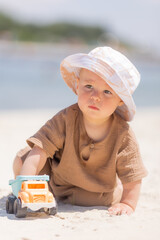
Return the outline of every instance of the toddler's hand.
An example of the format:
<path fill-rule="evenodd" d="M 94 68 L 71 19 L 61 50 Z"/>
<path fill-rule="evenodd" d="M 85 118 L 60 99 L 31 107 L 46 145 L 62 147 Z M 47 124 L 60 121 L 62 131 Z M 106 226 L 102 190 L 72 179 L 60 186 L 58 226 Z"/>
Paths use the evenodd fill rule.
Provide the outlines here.
<path fill-rule="evenodd" d="M 114 205 L 108 209 L 109 214 L 112 215 L 120 215 L 124 214 L 131 215 L 134 211 L 129 205 L 122 203 L 118 203 Z"/>

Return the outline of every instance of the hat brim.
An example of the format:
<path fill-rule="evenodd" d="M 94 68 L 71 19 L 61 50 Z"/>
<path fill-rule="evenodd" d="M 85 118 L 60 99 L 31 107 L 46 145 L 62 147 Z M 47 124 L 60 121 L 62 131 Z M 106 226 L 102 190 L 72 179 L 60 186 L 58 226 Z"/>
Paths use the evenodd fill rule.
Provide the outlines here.
<path fill-rule="evenodd" d="M 131 121 L 132 120 L 134 116 L 136 111 L 136 107 L 131 94 L 124 81 L 112 67 L 108 64 L 100 59 L 92 57 L 87 54 L 84 54 L 80 53 L 82 54 L 77 54 L 71 55 L 63 60 L 60 67 L 62 77 L 67 84 L 73 91 L 76 95 L 77 78 L 79 78 L 80 69 L 83 68 L 87 69 L 95 73 L 103 79 L 116 93 L 121 99 L 124 103 L 122 106 L 117 107 L 116 111 L 123 119 L 127 121 Z"/>

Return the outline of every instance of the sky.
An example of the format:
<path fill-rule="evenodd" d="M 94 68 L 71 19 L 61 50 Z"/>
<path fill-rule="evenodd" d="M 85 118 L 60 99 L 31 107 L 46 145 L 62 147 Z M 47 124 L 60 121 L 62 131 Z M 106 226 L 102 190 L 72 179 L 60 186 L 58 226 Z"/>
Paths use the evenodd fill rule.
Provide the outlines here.
<path fill-rule="evenodd" d="M 66 21 L 74 23 L 86 24 L 93 25 L 99 25 L 109 30 L 117 36 L 122 38 L 133 43 L 142 45 L 146 51 L 151 49 L 160 53 L 160 0 L 91 0 L 0 0 L 0 11 L 4 11 L 11 14 L 20 20 L 27 22 L 44 23 L 62 21 Z"/>

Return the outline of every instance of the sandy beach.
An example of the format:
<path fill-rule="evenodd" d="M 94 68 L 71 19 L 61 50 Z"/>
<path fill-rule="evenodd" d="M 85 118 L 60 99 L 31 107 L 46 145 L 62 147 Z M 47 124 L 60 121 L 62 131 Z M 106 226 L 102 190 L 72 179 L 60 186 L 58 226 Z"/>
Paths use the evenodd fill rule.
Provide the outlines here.
<path fill-rule="evenodd" d="M 12 167 L 12 162 L 15 155 L 18 150 L 26 145 L 25 140 L 39 129 L 42 124 L 55 114 L 58 110 L 49 109 L 43 110 L 18 110 L 10 111 L 8 110 L 0 111 L 0 146 L 1 156 L 0 160 L 1 164 L 0 173 L 0 240 L 51 240 L 55 239 L 72 240 L 86 239 L 89 240 L 101 240 L 105 239 L 114 240 L 156 240 L 160 239 L 160 189 L 159 185 L 160 181 L 160 108 L 139 108 L 135 118 L 131 124 L 136 134 L 140 147 L 144 163 L 149 173 L 147 177 L 143 181 L 141 194 L 136 211 L 132 216 L 120 216 L 110 217 L 105 207 L 83 207 L 68 205 L 60 203 L 58 207 L 58 212 L 56 216 L 49 216 L 44 213 L 29 213 L 25 219 L 18 219 L 13 215 L 7 214 L 5 210 L 5 203 L 7 196 L 11 191 L 8 181 L 13 178 Z"/>

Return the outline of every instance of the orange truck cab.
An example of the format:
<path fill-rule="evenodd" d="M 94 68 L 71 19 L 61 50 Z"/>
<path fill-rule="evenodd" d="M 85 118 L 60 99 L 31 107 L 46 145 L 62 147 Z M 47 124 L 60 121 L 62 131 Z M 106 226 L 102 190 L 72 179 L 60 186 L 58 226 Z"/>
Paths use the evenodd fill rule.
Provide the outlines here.
<path fill-rule="evenodd" d="M 27 207 L 32 210 L 35 211 L 36 211 L 42 208 L 50 208 L 55 206 L 55 200 L 52 193 L 48 191 L 48 183 L 45 181 L 28 181 L 30 180 L 22 182 L 22 184 L 21 189 L 18 194 L 18 198 L 21 199 L 22 205 L 22 207 Z"/>

